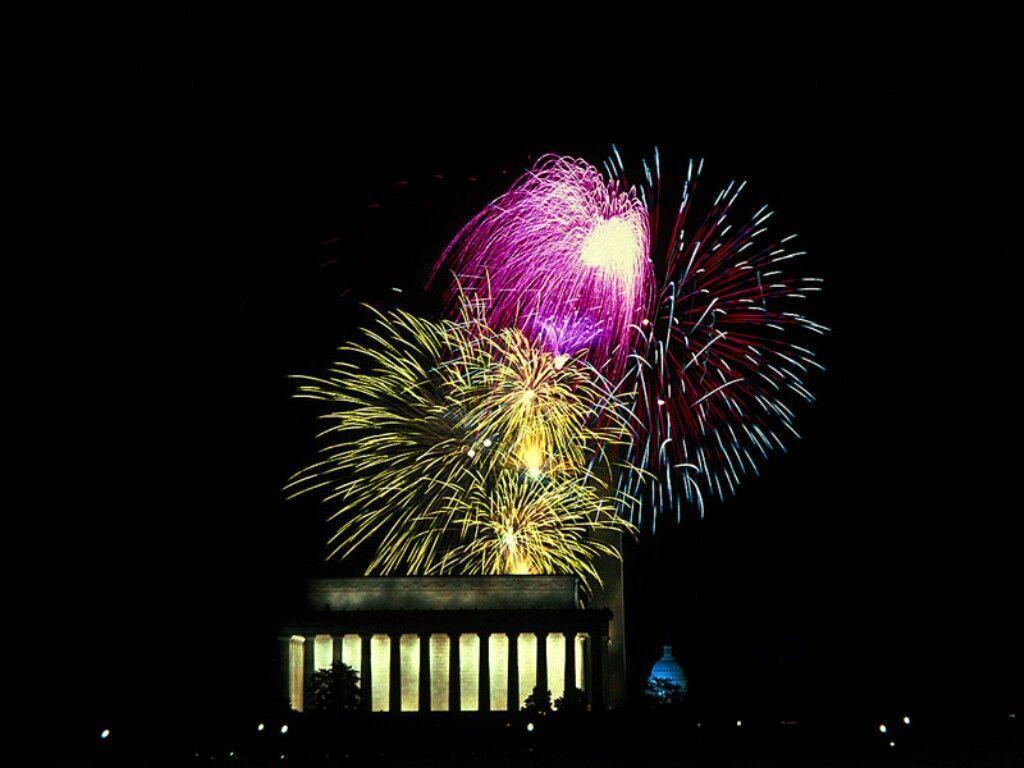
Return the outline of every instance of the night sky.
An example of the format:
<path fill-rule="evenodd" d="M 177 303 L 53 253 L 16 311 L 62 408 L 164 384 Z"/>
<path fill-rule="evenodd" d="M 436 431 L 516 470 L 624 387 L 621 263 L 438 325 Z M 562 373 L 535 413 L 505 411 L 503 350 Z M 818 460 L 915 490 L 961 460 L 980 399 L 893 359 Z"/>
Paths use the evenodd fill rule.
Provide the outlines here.
<path fill-rule="evenodd" d="M 980 151 L 948 116 L 962 111 L 932 59 L 905 45 L 908 31 L 869 19 L 765 20 L 725 16 L 635 20 L 548 18 L 455 23 L 393 14 L 376 18 L 216 19 L 188 14 L 146 22 L 140 29 L 98 25 L 76 43 L 92 61 L 71 104 L 77 121 L 100 134 L 93 161 L 101 168 L 108 148 L 127 158 L 82 190 L 113 213 L 87 263 L 70 271 L 82 284 L 63 321 L 74 349 L 75 397 L 89 403 L 74 481 L 84 501 L 66 545 L 78 553 L 75 647 L 83 682 L 75 715 L 87 729 L 108 721 L 144 726 L 187 710 L 195 723 L 209 723 L 277 694 L 277 627 L 302 597 L 303 579 L 324 569 L 325 512 L 312 501 L 286 502 L 280 488 L 314 453 L 314 408 L 292 398 L 288 374 L 319 371 L 366 317 L 360 302 L 438 312 L 436 300 L 421 293 L 430 265 L 458 227 L 544 151 L 602 160 L 613 142 L 633 160 L 659 145 L 666 167 L 703 155 L 708 179 L 750 178 L 748 203 L 771 202 L 780 228 L 798 232 L 827 288 L 813 315 L 835 330 L 820 346 L 830 372 L 813 380 L 820 401 L 799 415 L 805 439 L 770 460 L 731 500 L 709 503 L 706 520 L 646 536 L 626 552 L 628 655 L 634 676 L 646 673 L 668 634 L 696 695 L 715 706 L 802 713 L 824 709 L 1008 706 L 1024 689 L 1019 511 L 1009 491 L 1011 456 L 997 443 L 1012 395 L 1000 387 L 995 335 L 1008 311 L 986 297 L 1000 280 L 948 234 L 964 222 L 962 167 Z"/>

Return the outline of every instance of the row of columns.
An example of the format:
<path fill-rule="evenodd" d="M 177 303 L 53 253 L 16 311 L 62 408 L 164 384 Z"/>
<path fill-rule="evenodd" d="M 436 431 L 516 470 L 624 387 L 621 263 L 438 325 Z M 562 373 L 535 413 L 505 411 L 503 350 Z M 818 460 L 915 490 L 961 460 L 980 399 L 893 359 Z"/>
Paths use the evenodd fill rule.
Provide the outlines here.
<path fill-rule="evenodd" d="M 588 693 L 594 709 L 603 709 L 605 704 L 605 676 L 607 672 L 607 636 L 590 637 L 590 664 L 584 664 L 583 690 Z M 418 711 L 427 712 L 431 710 L 430 659 L 430 634 L 419 633 Z M 489 632 L 478 632 L 479 641 L 478 680 L 478 711 L 490 712 L 490 675 Z M 459 711 L 461 699 L 460 633 L 449 633 L 449 681 L 448 711 Z M 401 712 L 400 634 L 389 634 L 389 712 Z M 509 710 L 516 711 L 520 700 L 519 681 L 519 632 L 507 633 L 508 641 L 507 693 Z M 360 679 L 362 704 L 368 712 L 372 707 L 371 634 L 360 634 Z M 565 692 L 576 687 L 576 631 L 563 632 L 565 638 L 564 669 Z M 549 633 L 539 631 L 536 635 L 536 686 L 542 690 L 548 690 L 547 639 Z M 308 695 L 315 659 L 314 655 L 315 637 L 306 637 L 303 646 L 303 691 Z M 333 641 L 333 660 L 342 659 L 342 636 L 334 636 Z"/>

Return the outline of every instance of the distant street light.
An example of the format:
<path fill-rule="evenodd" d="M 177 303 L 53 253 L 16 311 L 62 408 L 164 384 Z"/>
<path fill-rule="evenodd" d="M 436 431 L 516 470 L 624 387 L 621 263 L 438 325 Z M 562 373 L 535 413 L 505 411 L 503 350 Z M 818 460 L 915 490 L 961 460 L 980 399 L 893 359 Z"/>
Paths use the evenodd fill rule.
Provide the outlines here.
<path fill-rule="evenodd" d="M 533 732 L 535 727 L 533 723 L 532 722 L 528 722 L 526 726 L 526 730 L 529 732 Z"/>
<path fill-rule="evenodd" d="M 109 729 L 104 729 L 99 733 L 100 739 L 108 739 L 111 733 Z"/>
<path fill-rule="evenodd" d="M 742 727 L 742 720 L 737 720 L 736 723 L 736 727 Z"/>
<path fill-rule="evenodd" d="M 280 729 L 280 733 L 282 734 L 286 734 L 288 732 L 289 728 L 287 724 L 283 724 Z"/>
<path fill-rule="evenodd" d="M 264 723 L 260 722 L 257 726 L 257 730 L 260 732 L 264 731 L 265 727 Z"/>
<path fill-rule="evenodd" d="M 883 733 L 887 733 L 887 727 L 884 723 L 880 725 L 879 726 L 879 732 L 885 734 Z"/>
<path fill-rule="evenodd" d="M 911 722 L 910 716 L 906 715 L 902 718 L 904 724 L 909 726 Z"/>

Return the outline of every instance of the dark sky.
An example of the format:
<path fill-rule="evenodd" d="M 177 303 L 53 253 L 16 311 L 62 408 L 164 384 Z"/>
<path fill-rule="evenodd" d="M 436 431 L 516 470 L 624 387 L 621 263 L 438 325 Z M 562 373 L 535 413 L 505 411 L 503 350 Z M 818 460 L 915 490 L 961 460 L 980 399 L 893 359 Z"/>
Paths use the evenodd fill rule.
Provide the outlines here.
<path fill-rule="evenodd" d="M 1020 700 L 1023 680 L 1018 505 L 1006 498 L 1010 458 L 996 442 L 1006 403 L 993 350 L 1001 313 L 983 295 L 999 281 L 949 236 L 964 220 L 962 167 L 978 159 L 979 146 L 958 136 L 963 112 L 939 57 L 913 45 L 930 30 L 869 18 L 754 19 L 737 14 L 660 19 L 652 8 L 643 20 L 555 18 L 453 22 L 401 16 L 280 19 L 208 18 L 191 14 L 91 29 L 76 42 L 88 67 L 72 104 L 76 122 L 99 134 L 91 162 L 102 168 L 107 149 L 129 158 L 83 190 L 113 213 L 87 263 L 73 270 L 83 289 L 65 318 L 82 399 L 90 403 L 76 481 L 91 513 L 70 529 L 88 596 L 76 609 L 76 646 L 87 658 L 80 716 L 89 721 L 150 722 L 187 707 L 197 723 L 255 704 L 277 680 L 275 629 L 323 557 L 324 513 L 314 503 L 285 503 L 280 487 L 313 453 L 313 410 L 290 399 L 289 373 L 319 370 L 362 318 L 360 300 L 436 310 L 419 292 L 431 263 L 458 226 L 543 151 L 576 153 L 598 162 L 613 142 L 635 159 L 658 143 L 666 165 L 702 154 L 710 178 L 750 177 L 750 200 L 771 201 L 783 227 L 798 230 L 828 288 L 816 315 L 835 330 L 821 347 L 830 372 L 816 381 L 819 403 L 801 416 L 805 438 L 724 504 L 710 504 L 705 522 L 663 532 L 629 549 L 626 570 L 630 657 L 638 671 L 652 663 L 667 632 L 696 690 L 712 704 L 808 711 L 820 707 L 942 706 L 955 702 Z"/>

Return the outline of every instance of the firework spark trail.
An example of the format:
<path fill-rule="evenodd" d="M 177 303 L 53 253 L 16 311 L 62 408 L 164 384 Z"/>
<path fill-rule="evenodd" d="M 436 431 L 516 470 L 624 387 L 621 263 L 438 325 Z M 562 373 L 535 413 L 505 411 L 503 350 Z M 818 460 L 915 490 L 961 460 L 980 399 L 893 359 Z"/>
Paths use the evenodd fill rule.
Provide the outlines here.
<path fill-rule="evenodd" d="M 650 207 L 659 283 L 654 309 L 642 324 L 627 378 L 638 391 L 633 408 L 633 442 L 626 461 L 646 469 L 649 482 L 636 473 L 623 475 L 623 483 L 632 495 L 644 492 L 654 528 L 659 513 L 674 512 L 678 522 L 685 505 L 695 505 L 702 516 L 705 493 L 721 498 L 735 491 L 743 475 L 758 472 L 758 463 L 776 449 L 785 451 L 785 437 L 800 437 L 795 425 L 795 400 L 814 401 L 805 379 L 812 370 L 824 370 L 809 345 L 794 336 L 801 333 L 819 337 L 829 329 L 805 317 L 801 303 L 822 289 L 822 278 L 798 276 L 786 271 L 805 251 L 793 249 L 794 234 L 777 240 L 766 225 L 774 213 L 766 206 L 759 207 L 737 225 L 735 207 L 747 183 L 728 182 L 707 205 L 697 196 L 703 161 L 689 162 L 679 205 L 665 235 L 660 229 L 660 157 L 655 149 L 653 168 L 645 163 L 640 196 Z M 622 180 L 625 172 L 618 152 L 604 164 L 610 176 Z"/>
<path fill-rule="evenodd" d="M 604 478 L 612 475 L 607 450 L 626 441 L 625 419 L 612 417 L 617 403 L 592 367 L 579 358 L 558 358 L 533 346 L 517 329 L 493 330 L 483 319 L 481 303 L 463 300 L 457 320 L 433 322 L 399 311 L 376 314 L 376 323 L 363 331 L 364 341 L 341 347 L 342 358 L 325 377 L 301 377 L 298 396 L 327 402 L 321 460 L 295 475 L 287 487 L 292 495 L 315 492 L 334 508 L 330 519 L 338 521 L 330 555 L 346 557 L 361 547 L 373 547 L 367 573 L 466 571 L 482 567 L 476 555 L 492 557 L 486 569 L 527 567 L 537 572 L 575 572 L 585 582 L 595 575 L 589 561 L 602 550 L 588 540 L 590 532 L 606 528 L 629 532 L 629 524 L 613 513 L 624 500 Z M 496 559 L 493 532 L 500 529 L 511 531 L 517 555 Z M 525 499 L 530 508 L 515 506 Z"/>
<path fill-rule="evenodd" d="M 632 532 L 632 527 L 617 516 L 614 499 L 601 494 L 594 486 L 562 477 L 545 483 L 525 482 L 515 474 L 502 472 L 491 490 L 481 492 L 482 486 L 477 486 L 461 499 L 467 512 L 457 520 L 474 534 L 446 551 L 439 569 L 472 574 L 536 574 L 577 573 L 585 583 L 601 581 L 593 561 L 602 556 L 619 557 L 618 549 L 594 537 L 599 531 Z"/>
<path fill-rule="evenodd" d="M 487 321 L 496 328 L 516 327 L 554 356 L 572 355 L 587 348 L 588 359 L 613 378 L 623 371 L 638 324 L 647 312 L 652 293 L 648 219 L 645 206 L 632 189 L 613 181 L 607 184 L 599 171 L 581 159 L 549 155 L 540 158 L 530 171 L 515 181 L 509 190 L 486 207 L 459 232 L 435 266 L 432 281 L 443 268 L 452 269 L 457 279 L 448 297 L 455 308 L 460 291 L 489 299 Z"/>

